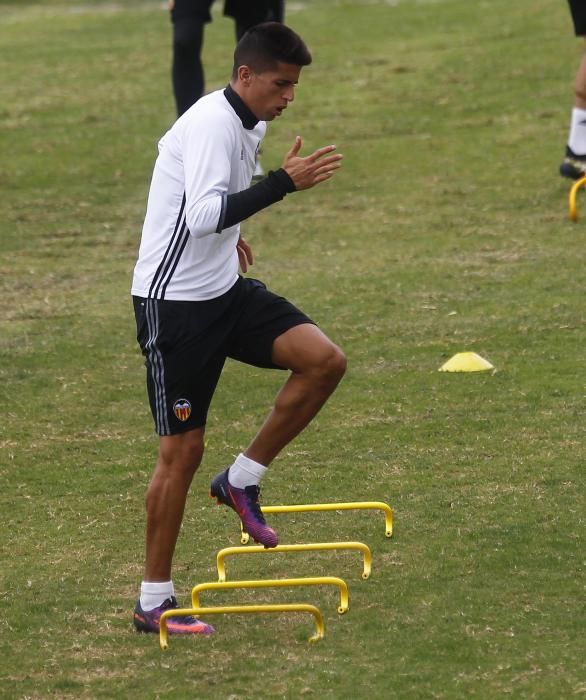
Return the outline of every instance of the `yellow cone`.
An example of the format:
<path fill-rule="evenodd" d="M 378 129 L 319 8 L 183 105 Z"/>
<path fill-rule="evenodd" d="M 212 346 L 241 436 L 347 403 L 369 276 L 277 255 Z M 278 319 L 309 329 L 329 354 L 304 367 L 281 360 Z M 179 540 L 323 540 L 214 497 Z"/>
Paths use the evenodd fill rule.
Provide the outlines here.
<path fill-rule="evenodd" d="M 455 355 L 443 365 L 439 369 L 438 371 L 447 372 L 471 372 L 484 371 L 494 369 L 493 365 L 481 356 L 473 352 L 463 352 Z"/>

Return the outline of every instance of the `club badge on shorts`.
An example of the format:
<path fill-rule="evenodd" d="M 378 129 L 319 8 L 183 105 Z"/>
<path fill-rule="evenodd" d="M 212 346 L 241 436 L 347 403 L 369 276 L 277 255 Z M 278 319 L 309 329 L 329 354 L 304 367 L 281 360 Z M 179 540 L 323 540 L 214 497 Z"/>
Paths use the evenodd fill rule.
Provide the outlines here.
<path fill-rule="evenodd" d="M 173 409 L 174 413 L 179 420 L 183 422 L 187 421 L 191 414 L 191 405 L 189 401 L 185 399 L 179 399 L 173 404 Z"/>

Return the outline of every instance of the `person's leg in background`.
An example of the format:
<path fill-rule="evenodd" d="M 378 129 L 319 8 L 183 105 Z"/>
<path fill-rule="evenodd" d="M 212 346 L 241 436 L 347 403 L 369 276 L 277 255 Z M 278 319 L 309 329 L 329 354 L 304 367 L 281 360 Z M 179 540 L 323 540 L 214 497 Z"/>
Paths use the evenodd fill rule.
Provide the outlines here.
<path fill-rule="evenodd" d="M 213 0 L 174 0 L 171 5 L 171 17 L 173 32 L 172 48 L 173 52 L 172 65 L 172 83 L 178 117 L 182 114 L 198 100 L 204 94 L 204 71 L 201 58 L 203 44 L 205 24 L 211 21 L 210 8 Z"/>
<path fill-rule="evenodd" d="M 235 24 L 236 40 L 239 41 L 245 32 L 253 26 L 262 22 L 273 21 L 283 23 L 285 4 L 284 0 L 260 0 L 253 3 L 236 0 L 226 0 L 224 14 L 234 17 Z"/>

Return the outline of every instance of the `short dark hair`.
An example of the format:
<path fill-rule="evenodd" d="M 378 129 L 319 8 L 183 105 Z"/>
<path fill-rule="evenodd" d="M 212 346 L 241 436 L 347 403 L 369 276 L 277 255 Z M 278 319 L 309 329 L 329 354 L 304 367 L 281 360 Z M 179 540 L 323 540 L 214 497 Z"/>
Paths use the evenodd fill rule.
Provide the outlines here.
<path fill-rule="evenodd" d="M 248 30 L 239 41 L 234 52 L 233 78 L 237 78 L 239 66 L 247 65 L 257 73 L 261 73 L 275 68 L 278 62 L 301 66 L 306 66 L 312 63 L 312 56 L 302 38 L 290 28 L 278 22 L 267 22 L 257 25 Z"/>

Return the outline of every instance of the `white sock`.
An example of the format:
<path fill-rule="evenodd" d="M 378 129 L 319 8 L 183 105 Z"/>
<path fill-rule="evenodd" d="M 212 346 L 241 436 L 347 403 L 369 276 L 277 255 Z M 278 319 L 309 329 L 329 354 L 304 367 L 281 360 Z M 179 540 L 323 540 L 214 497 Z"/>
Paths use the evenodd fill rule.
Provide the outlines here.
<path fill-rule="evenodd" d="M 230 468 L 228 474 L 229 483 L 236 488 L 243 489 L 247 486 L 254 485 L 258 485 L 268 468 L 247 457 L 241 453 L 237 457 L 234 463 Z"/>
<path fill-rule="evenodd" d="M 572 111 L 571 124 L 568 145 L 576 155 L 586 155 L 586 110 L 574 107 Z"/>
<path fill-rule="evenodd" d="M 172 581 L 164 582 L 148 582 L 144 581 L 141 583 L 140 602 L 141 607 L 145 612 L 151 610 L 159 606 L 167 599 L 175 595 L 174 586 Z"/>

